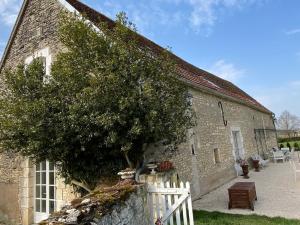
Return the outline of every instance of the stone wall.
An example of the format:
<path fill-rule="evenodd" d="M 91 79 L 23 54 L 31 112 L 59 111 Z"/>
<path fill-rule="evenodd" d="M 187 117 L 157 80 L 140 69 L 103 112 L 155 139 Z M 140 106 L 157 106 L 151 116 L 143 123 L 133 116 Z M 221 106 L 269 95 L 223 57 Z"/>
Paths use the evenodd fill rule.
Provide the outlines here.
<path fill-rule="evenodd" d="M 121 203 L 113 207 L 113 208 L 112 212 L 106 215 L 99 220 L 94 222 L 98 225 L 148 225 L 150 224 L 149 219 L 149 213 L 146 202 L 146 196 L 147 196 L 144 188 L 137 190 L 137 193 L 133 193 L 124 203 Z"/>
<path fill-rule="evenodd" d="M 167 153 L 158 146 L 152 146 L 148 153 L 149 160 L 160 161 L 165 159 L 173 161 L 178 173 L 180 180 L 191 182 L 193 198 L 197 198 L 209 192 L 237 176 L 234 167 L 235 159 L 234 152 L 232 131 L 237 130 L 241 132 L 243 146 L 245 151 L 244 157 L 248 159 L 253 155 L 257 153 L 267 155 L 268 150 L 277 145 L 276 136 L 274 132 L 262 132 L 263 137 L 266 136 L 266 143 L 263 138 L 261 145 L 259 140 L 256 141 L 254 129 L 275 129 L 273 122 L 272 116 L 236 102 L 194 89 L 190 89 L 193 96 L 193 105 L 196 112 L 197 120 L 197 126 L 192 129 L 188 132 L 188 141 L 180 146 L 177 152 Z M 223 105 L 225 115 L 225 119 L 228 123 L 227 126 L 224 125 L 221 110 L 218 105 L 219 100 Z M 214 151 L 216 148 L 219 155 L 219 162 L 215 161 Z"/>
<path fill-rule="evenodd" d="M 11 45 L 10 50 L 4 63 L 4 70 L 14 68 L 19 64 L 24 63 L 26 58 L 34 55 L 38 51 L 45 48 L 49 48 L 53 61 L 58 52 L 62 50 L 62 46 L 59 41 L 58 32 L 58 23 L 60 11 L 62 8 L 61 4 L 56 0 L 29 0 L 26 9 Z M 0 209 L 12 219 L 22 223 L 21 225 L 32 224 L 34 219 L 34 166 L 30 161 L 19 156 L 0 152 L 0 181 L 1 193 L 8 196 L 4 198 L 0 197 Z M 72 188 L 66 186 L 61 179 L 57 179 L 57 206 L 58 208 L 73 198 Z M 2 83 L 0 75 L 0 85 Z M 2 84 L 0 88 L 4 88 Z"/>

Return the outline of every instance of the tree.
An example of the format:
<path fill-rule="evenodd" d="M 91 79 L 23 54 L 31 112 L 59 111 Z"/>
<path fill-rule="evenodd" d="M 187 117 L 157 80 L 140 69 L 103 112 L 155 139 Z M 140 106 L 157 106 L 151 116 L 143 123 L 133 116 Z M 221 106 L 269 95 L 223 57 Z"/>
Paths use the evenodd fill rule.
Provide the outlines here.
<path fill-rule="evenodd" d="M 287 143 L 287 147 L 290 149 L 291 149 L 291 145 L 288 141 Z"/>
<path fill-rule="evenodd" d="M 280 116 L 278 119 L 277 124 L 278 128 L 282 130 L 284 130 L 288 132 L 288 136 L 290 137 L 290 133 L 296 131 L 294 130 L 300 129 L 300 121 L 299 117 L 296 116 L 287 111 L 284 111 Z"/>
<path fill-rule="evenodd" d="M 194 113 L 187 99 L 187 87 L 178 79 L 175 63 L 171 60 L 169 51 L 154 51 L 140 44 L 134 25 L 129 22 L 124 14 L 120 14 L 113 28 L 104 23 L 99 24 L 100 30 L 80 17 L 68 14 L 62 16 L 60 27 L 60 39 L 67 49 L 59 54 L 51 69 L 51 78 L 47 83 L 43 82 L 44 70 L 40 61 L 36 59 L 27 68 L 21 65 L 15 70 L 5 71 L 4 80 L 6 91 L 1 93 L 0 134 L 2 147 L 22 154 L 37 162 L 47 160 L 58 162 L 61 176 L 65 178 L 67 183 L 79 185 L 87 190 L 92 189 L 100 177 L 106 174 L 115 174 L 127 162 L 131 168 L 138 167 L 143 159 L 143 155 L 149 143 L 161 143 L 174 149 L 180 143 L 185 142 L 187 130 L 194 125 Z"/>

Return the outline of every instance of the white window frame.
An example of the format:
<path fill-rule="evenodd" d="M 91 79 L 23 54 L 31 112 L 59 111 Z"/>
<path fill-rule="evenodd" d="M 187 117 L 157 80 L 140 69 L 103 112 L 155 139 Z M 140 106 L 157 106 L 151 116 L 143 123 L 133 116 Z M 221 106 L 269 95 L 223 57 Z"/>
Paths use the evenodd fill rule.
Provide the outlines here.
<path fill-rule="evenodd" d="M 46 48 L 45 48 L 35 52 L 34 54 L 30 56 L 25 59 L 25 66 L 30 64 L 33 60 L 40 57 L 44 57 L 46 60 L 45 77 L 43 77 L 43 82 L 46 83 L 48 82 L 50 78 L 51 66 L 52 60 L 52 56 L 51 56 L 49 47 L 48 47 Z"/>
<path fill-rule="evenodd" d="M 41 222 L 43 220 L 47 219 L 50 215 L 50 210 L 49 212 L 50 207 L 49 205 L 50 199 L 49 192 L 50 194 L 49 187 L 52 186 L 54 187 L 54 210 L 55 212 L 57 208 L 56 191 L 57 187 L 56 180 L 56 168 L 54 164 L 54 170 L 50 170 L 49 162 L 47 159 L 46 164 L 46 170 L 41 170 L 41 166 L 40 165 L 40 170 L 37 172 L 35 166 L 34 175 L 35 173 L 34 178 L 34 222 L 37 223 Z M 42 176 L 41 176 L 44 171 L 46 174 L 46 198 L 41 198 L 42 194 L 41 192 L 39 198 L 37 198 L 36 193 L 36 189 L 37 185 L 43 185 L 42 184 L 41 179 L 42 181 Z M 39 210 L 40 212 L 37 212 L 36 204 L 36 200 L 45 200 L 46 202 L 46 212 L 42 212 Z M 49 185 L 51 184 L 49 183 L 50 179 L 49 176 L 50 172 L 53 172 L 54 174 L 54 184 Z M 39 184 L 36 183 L 36 177 L 37 173 L 41 173 L 40 174 L 40 180 Z M 42 204 L 40 204 L 40 209 L 42 208 Z"/>

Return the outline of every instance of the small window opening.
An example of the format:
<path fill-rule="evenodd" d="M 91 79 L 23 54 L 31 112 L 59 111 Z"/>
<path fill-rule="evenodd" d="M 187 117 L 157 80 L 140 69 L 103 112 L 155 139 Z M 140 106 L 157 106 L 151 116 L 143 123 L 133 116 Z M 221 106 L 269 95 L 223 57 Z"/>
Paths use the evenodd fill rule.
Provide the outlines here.
<path fill-rule="evenodd" d="M 216 148 L 214 150 L 214 160 L 216 164 L 220 163 L 220 157 L 219 150 L 220 149 Z"/>
<path fill-rule="evenodd" d="M 194 145 L 191 145 L 192 153 L 192 155 L 195 155 L 195 152 Z"/>

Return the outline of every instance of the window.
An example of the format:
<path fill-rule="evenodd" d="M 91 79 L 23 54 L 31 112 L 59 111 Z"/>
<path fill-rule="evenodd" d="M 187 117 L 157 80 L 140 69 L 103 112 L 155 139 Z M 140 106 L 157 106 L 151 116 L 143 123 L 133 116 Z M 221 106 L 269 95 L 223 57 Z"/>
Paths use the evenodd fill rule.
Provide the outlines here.
<path fill-rule="evenodd" d="M 33 55 L 26 58 L 25 61 L 25 65 L 29 65 L 33 60 L 33 59 L 40 58 L 43 62 L 43 63 L 45 70 L 45 76 L 43 77 L 43 81 L 44 83 L 48 83 L 50 78 L 50 74 L 51 66 L 52 57 L 51 57 L 49 48 L 44 48 L 46 49 L 43 49 L 34 53 Z"/>
<path fill-rule="evenodd" d="M 50 213 L 54 212 L 56 208 L 56 183 L 55 179 L 56 175 L 55 166 L 54 164 L 48 161 L 44 161 L 36 165 L 35 176 L 35 221 L 38 222 L 48 217 Z"/>
<path fill-rule="evenodd" d="M 194 145 L 191 145 L 192 155 L 195 155 L 195 152 Z"/>
<path fill-rule="evenodd" d="M 214 160 L 216 165 L 217 164 L 221 162 L 220 159 L 219 149 L 217 148 L 216 147 L 213 151 L 214 155 Z"/>

